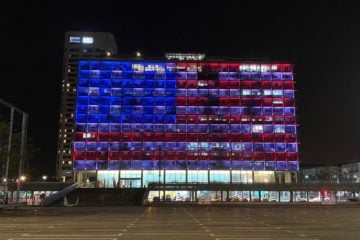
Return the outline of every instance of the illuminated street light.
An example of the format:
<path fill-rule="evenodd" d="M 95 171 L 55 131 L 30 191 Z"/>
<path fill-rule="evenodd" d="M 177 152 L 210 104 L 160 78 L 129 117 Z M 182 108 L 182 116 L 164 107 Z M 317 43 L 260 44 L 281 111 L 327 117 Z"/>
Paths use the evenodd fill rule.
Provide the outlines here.
<path fill-rule="evenodd" d="M 136 57 L 141 57 L 141 52 L 137 51 L 136 53 Z"/>
<path fill-rule="evenodd" d="M 47 180 L 47 176 L 45 175 L 43 175 L 42 178 L 43 181 L 46 181 Z"/>
<path fill-rule="evenodd" d="M 23 181 L 27 180 L 26 179 L 26 176 L 22 175 L 21 177 L 20 175 L 20 180 Z"/>
<path fill-rule="evenodd" d="M 111 56 L 111 52 L 107 51 L 106 54 L 106 56 L 110 57 Z"/>

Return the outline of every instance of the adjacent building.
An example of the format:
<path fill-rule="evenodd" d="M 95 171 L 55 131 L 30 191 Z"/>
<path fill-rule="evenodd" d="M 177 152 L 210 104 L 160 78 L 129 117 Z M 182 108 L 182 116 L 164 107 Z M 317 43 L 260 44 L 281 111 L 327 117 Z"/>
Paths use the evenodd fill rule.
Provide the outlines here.
<path fill-rule="evenodd" d="M 117 46 L 113 35 L 109 33 L 99 32 L 67 32 L 65 35 L 63 69 L 60 110 L 59 123 L 58 150 L 57 153 L 57 175 L 64 181 L 73 178 L 72 165 L 72 149 L 74 138 L 74 131 L 75 127 L 74 123 L 76 100 L 77 93 L 76 93 L 78 74 L 78 69 L 79 59 L 88 59 L 105 58 L 115 54 L 117 54 Z"/>

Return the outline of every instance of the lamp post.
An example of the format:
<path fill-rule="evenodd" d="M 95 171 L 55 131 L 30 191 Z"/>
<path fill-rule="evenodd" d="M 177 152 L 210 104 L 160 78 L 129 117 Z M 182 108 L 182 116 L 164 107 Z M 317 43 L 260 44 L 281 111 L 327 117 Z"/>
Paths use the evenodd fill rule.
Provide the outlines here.
<path fill-rule="evenodd" d="M 19 203 L 20 193 L 21 183 L 24 182 L 25 182 L 26 178 L 26 176 L 22 175 L 17 179 L 17 196 L 16 201 L 17 205 Z"/>
<path fill-rule="evenodd" d="M 3 180 L 4 184 L 4 197 L 6 196 L 7 198 L 8 184 L 8 179 L 9 167 L 11 151 L 12 135 L 13 127 L 14 115 L 15 111 L 21 114 L 22 114 L 22 121 L 21 136 L 20 157 L 19 165 L 18 170 L 18 178 L 20 182 L 20 180 L 23 169 L 24 160 L 26 145 L 27 134 L 27 130 L 28 114 L 20 109 L 1 99 L 0 100 L 0 104 L 10 109 L 10 120 L 9 133 L 7 150 L 7 154 L 5 166 L 5 172 Z M 18 196 L 17 200 L 19 197 L 19 189 L 20 187 L 18 183 Z M 4 198 L 3 204 L 7 203 L 6 202 Z"/>
<path fill-rule="evenodd" d="M 44 176 L 43 174 L 42 179 L 44 182 L 47 180 L 47 176 L 45 175 Z"/>

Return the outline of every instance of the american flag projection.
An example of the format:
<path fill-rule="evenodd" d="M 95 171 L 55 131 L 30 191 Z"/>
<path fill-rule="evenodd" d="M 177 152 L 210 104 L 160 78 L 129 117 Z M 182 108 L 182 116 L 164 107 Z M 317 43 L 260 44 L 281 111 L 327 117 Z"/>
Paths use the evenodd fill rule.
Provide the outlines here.
<path fill-rule="evenodd" d="M 262 170 L 293 171 L 298 170 L 298 150 L 294 95 L 294 86 L 292 65 L 287 63 L 231 62 L 182 62 L 122 61 L 118 60 L 108 61 L 89 61 L 79 61 L 76 112 L 76 123 L 73 157 L 73 167 L 74 171 L 91 170 L 153 169 L 182 170 L 229 170 Z"/>

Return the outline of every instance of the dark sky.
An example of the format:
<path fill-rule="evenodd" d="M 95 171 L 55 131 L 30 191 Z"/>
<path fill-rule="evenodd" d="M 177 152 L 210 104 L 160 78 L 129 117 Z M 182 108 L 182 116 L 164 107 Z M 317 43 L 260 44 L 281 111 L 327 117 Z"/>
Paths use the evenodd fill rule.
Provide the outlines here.
<path fill-rule="evenodd" d="M 333 164 L 342 162 L 360 160 L 360 18 L 358 1 L 337 1 L 333 4 L 328 1 L 218 1 L 163 1 L 46 1 L 14 1 L 2 7 L 2 34 L 1 53 L 2 63 L 0 97 L 27 111 L 30 115 L 29 126 L 29 134 L 42 150 L 31 164 L 44 173 L 54 173 L 55 169 L 63 48 L 64 32 L 69 30 L 90 31 L 106 31 L 114 33 L 121 54 L 132 54 L 137 50 L 141 50 L 145 56 L 162 56 L 166 51 L 185 52 L 203 52 L 214 56 L 270 58 L 276 60 L 287 60 L 295 63 L 301 161 L 305 163 Z"/>

